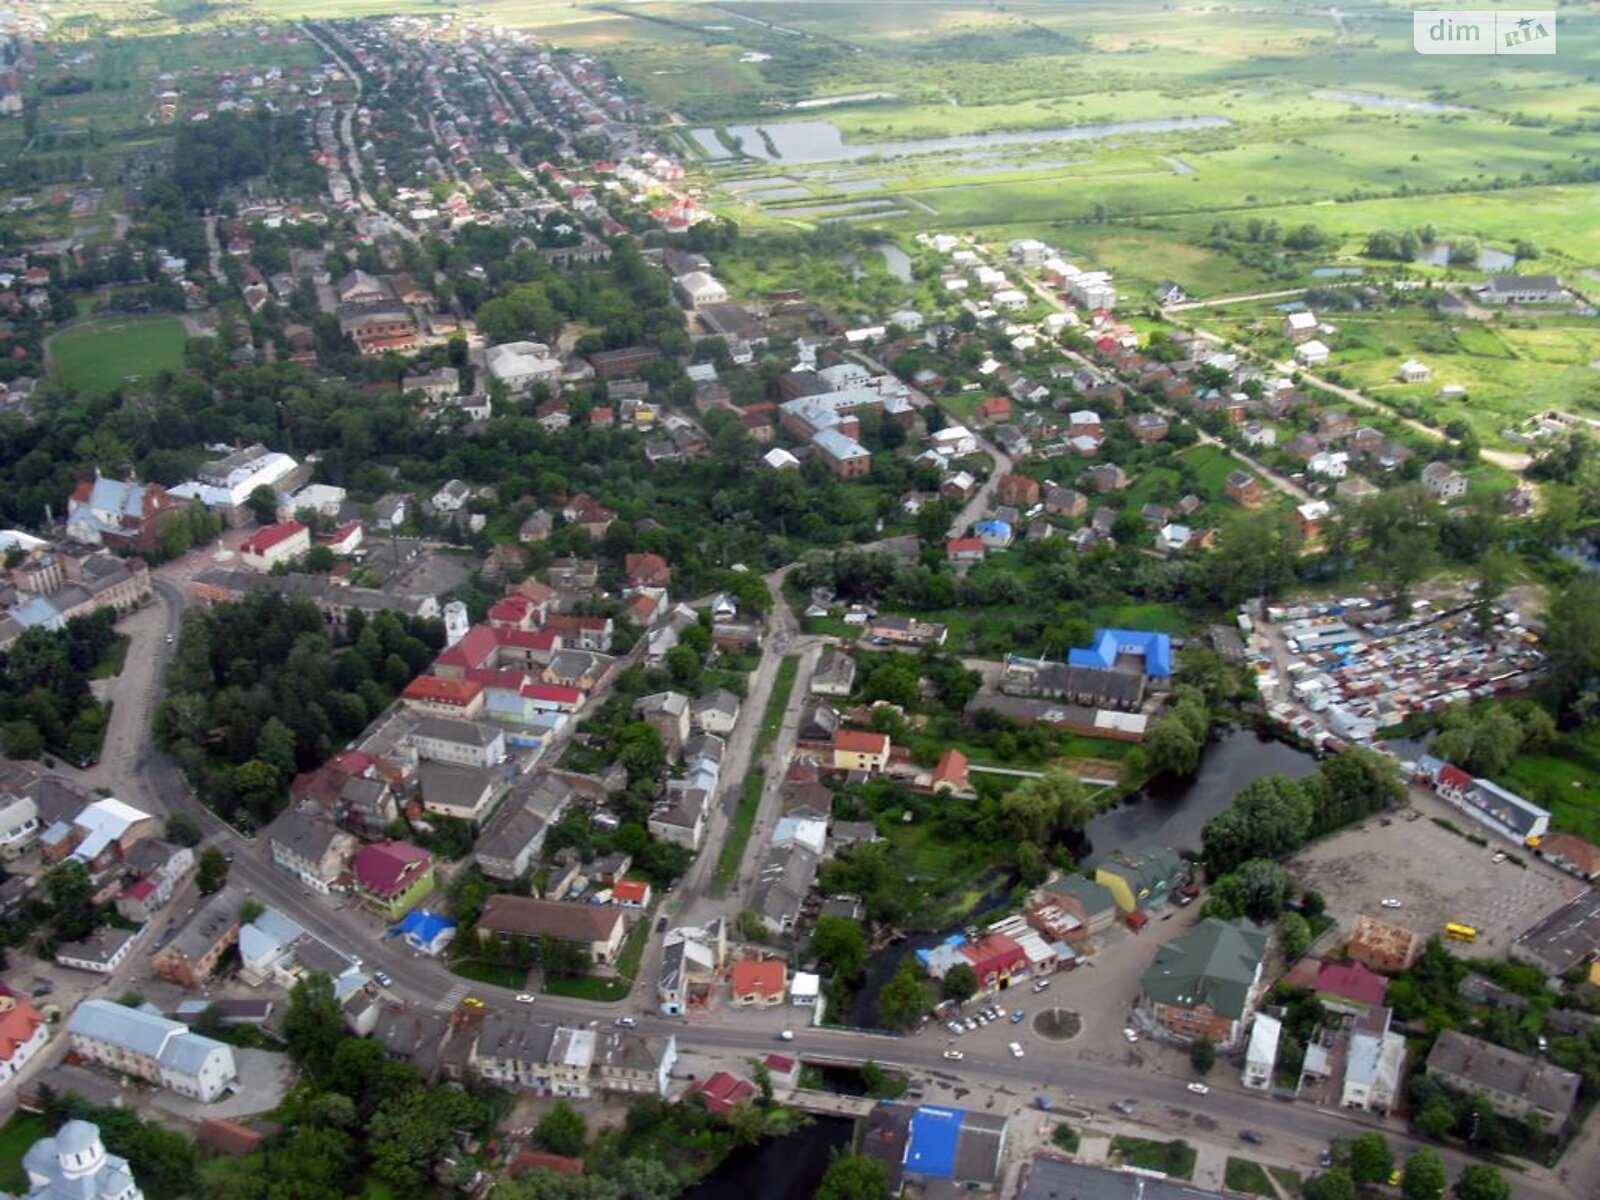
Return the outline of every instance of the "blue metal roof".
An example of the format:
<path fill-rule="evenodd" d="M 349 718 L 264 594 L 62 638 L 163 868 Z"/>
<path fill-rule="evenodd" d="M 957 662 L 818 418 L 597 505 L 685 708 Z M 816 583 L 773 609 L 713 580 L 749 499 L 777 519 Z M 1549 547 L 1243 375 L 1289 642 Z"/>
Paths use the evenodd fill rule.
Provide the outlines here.
<path fill-rule="evenodd" d="M 1119 654 L 1135 654 L 1144 657 L 1146 675 L 1154 677 L 1171 677 L 1172 665 L 1170 638 L 1166 633 L 1120 629 L 1102 629 L 1097 631 L 1091 647 L 1070 649 L 1068 659 L 1068 666 L 1108 670 L 1113 667 Z"/>
<path fill-rule="evenodd" d="M 906 1172 L 934 1178 L 948 1178 L 952 1176 L 961 1126 L 965 1115 L 964 1110 L 937 1106 L 922 1106 L 912 1115 L 905 1161 Z"/>
<path fill-rule="evenodd" d="M 429 945 L 444 931 L 455 928 L 456 923 L 451 919 L 425 909 L 418 909 L 411 912 L 391 930 L 392 933 L 406 935 L 414 939 L 417 944 L 425 946 Z"/>

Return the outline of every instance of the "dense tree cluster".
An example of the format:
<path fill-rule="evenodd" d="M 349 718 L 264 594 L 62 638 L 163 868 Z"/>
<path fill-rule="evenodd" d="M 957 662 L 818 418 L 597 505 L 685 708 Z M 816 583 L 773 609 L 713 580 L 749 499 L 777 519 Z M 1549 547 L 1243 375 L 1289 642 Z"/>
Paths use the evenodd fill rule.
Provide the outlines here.
<path fill-rule="evenodd" d="M 1312 839 L 1399 803 L 1405 795 L 1395 764 L 1367 751 L 1354 749 L 1327 759 L 1313 775 L 1299 781 L 1282 776 L 1263 776 L 1253 780 L 1239 792 L 1231 806 L 1207 822 L 1202 835 L 1206 866 L 1213 878 L 1228 874 L 1250 859 L 1275 859 L 1298 849 Z"/>
<path fill-rule="evenodd" d="M 54 632 L 38 626 L 28 629 L 0 654 L 0 741 L 8 757 L 37 758 L 49 748 L 81 764 L 98 754 L 108 712 L 93 698 L 89 681 L 96 665 L 110 652 L 118 635 L 114 632 L 115 611 L 105 610 L 91 615 L 71 618 L 63 629 Z"/>
<path fill-rule="evenodd" d="M 360 732 L 414 676 L 425 669 L 444 642 L 440 625 L 384 612 L 369 619 L 354 614 L 339 646 L 313 603 L 264 593 L 197 613 L 186 622 L 169 669 L 167 698 L 157 711 L 157 738 L 174 754 L 200 796 L 231 820 L 253 826 L 265 824 L 276 812 L 294 775 L 322 764 L 335 746 Z"/>

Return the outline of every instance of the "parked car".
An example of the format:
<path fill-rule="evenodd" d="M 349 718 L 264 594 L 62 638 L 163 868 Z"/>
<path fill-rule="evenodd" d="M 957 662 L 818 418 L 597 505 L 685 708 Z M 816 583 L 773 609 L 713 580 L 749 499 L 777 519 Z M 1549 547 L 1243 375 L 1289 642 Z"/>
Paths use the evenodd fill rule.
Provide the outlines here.
<path fill-rule="evenodd" d="M 792 1029 L 786 1029 L 781 1031 L 777 1036 L 778 1040 L 787 1042 L 794 1040 L 795 1035 Z"/>
<path fill-rule="evenodd" d="M 393 986 L 393 980 L 387 973 L 380 970 L 375 970 L 373 976 L 380 986 L 387 988 Z"/>
<path fill-rule="evenodd" d="M 1131 1115 L 1134 1110 L 1134 1101 L 1125 1099 L 1121 1100 L 1113 1101 L 1111 1107 L 1120 1114 L 1125 1115 Z"/>
<path fill-rule="evenodd" d="M 1039 993 L 1047 990 L 1050 986 L 1051 981 L 1048 979 L 1039 979 L 1034 982 L 1031 988 L 1032 993 Z"/>
<path fill-rule="evenodd" d="M 1332 1150 L 1324 1149 L 1318 1154 L 1318 1166 L 1325 1168 L 1330 1167 L 1333 1162 Z"/>
<path fill-rule="evenodd" d="M 613 1023 L 615 1027 L 624 1028 L 632 1028 L 636 1026 L 637 1022 L 635 1018 L 625 1016 L 616 1018 Z"/>
<path fill-rule="evenodd" d="M 1139 1032 L 1131 1027 L 1126 1027 L 1123 1032 L 1126 1041 L 1131 1044 L 1135 1043 L 1139 1040 L 1140 1036 Z"/>
<path fill-rule="evenodd" d="M 1507 855 L 1503 852 L 1496 852 L 1492 858 L 1492 862 L 1497 864 L 1506 861 Z"/>
<path fill-rule="evenodd" d="M 526 993 L 520 993 L 515 996 L 516 1002 L 526 1004 L 534 1003 L 536 998 L 534 994 Z"/>
<path fill-rule="evenodd" d="M 1380 901 L 1381 906 L 1386 909 L 1398 909 L 1402 907 L 1402 902 L 1396 898 L 1385 898 Z"/>
<path fill-rule="evenodd" d="M 1258 1132 L 1251 1130 L 1242 1130 L 1239 1134 L 1240 1140 L 1252 1145 L 1260 1145 L 1264 1143 L 1264 1137 Z"/>
<path fill-rule="evenodd" d="M 953 1020 L 947 1023 L 947 1028 L 954 1036 L 961 1036 L 965 1034 L 966 1030 L 964 1025 L 958 1021 Z"/>
<path fill-rule="evenodd" d="M 965 1028 L 970 1032 L 975 1031 L 980 1027 L 977 1019 L 973 1017 L 968 1017 L 965 1022 Z"/>
<path fill-rule="evenodd" d="M 952 1049 L 944 1052 L 943 1056 L 945 1060 L 956 1061 L 960 1061 L 965 1057 L 962 1051 Z"/>
<path fill-rule="evenodd" d="M 1025 1010 L 1019 1008 L 1011 1012 L 1009 1016 L 1009 1021 L 1014 1024 L 1022 1023 L 1026 1016 Z"/>
<path fill-rule="evenodd" d="M 480 1009 L 485 1007 L 485 1002 L 478 998 L 468 996 L 461 1001 L 462 1005 L 471 1008 Z"/>
<path fill-rule="evenodd" d="M 1013 1057 L 1020 1059 L 1024 1057 L 1024 1050 L 1020 1043 L 1014 1041 L 1009 1044 L 1009 1049 Z"/>
<path fill-rule="evenodd" d="M 666 931 L 668 924 L 668 917 L 664 915 L 659 917 L 655 927 L 655 932 L 660 933 Z"/>
<path fill-rule="evenodd" d="M 1187 1085 L 1187 1090 L 1192 1093 L 1198 1095 L 1205 1095 L 1209 1094 L 1209 1087 L 1199 1082 L 1192 1082 Z"/>

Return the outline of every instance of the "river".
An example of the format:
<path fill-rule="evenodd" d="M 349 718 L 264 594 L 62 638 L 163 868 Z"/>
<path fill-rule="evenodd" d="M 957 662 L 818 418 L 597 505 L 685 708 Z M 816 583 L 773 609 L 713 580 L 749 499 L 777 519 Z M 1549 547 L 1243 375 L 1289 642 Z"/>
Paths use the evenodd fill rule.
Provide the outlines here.
<path fill-rule="evenodd" d="M 803 164 L 845 161 L 876 156 L 896 156 L 991 148 L 1003 145 L 1034 145 L 1052 142 L 1088 140 L 1129 135 L 1154 134 L 1224 128 L 1231 124 L 1226 118 L 1208 115 L 1123 121 L 1046 129 L 848 144 L 838 126 L 828 121 L 802 121 L 755 125 L 729 125 L 726 132 L 747 156 L 764 161 Z M 690 132 L 710 160 L 732 157 L 713 128 L 701 127 Z"/>
<path fill-rule="evenodd" d="M 1197 773 L 1187 780 L 1163 782 L 1145 789 L 1120 806 L 1091 819 L 1076 850 L 1080 858 L 1116 850 L 1135 852 L 1159 846 L 1199 850 L 1204 823 L 1228 806 L 1247 783 L 1263 775 L 1280 774 L 1299 779 L 1314 772 L 1318 764 L 1311 754 L 1279 740 L 1261 737 L 1249 729 L 1229 729 L 1212 738 L 1204 752 Z M 871 956 L 863 981 L 841 1023 L 864 1028 L 876 1027 L 877 993 L 892 978 L 905 956 L 935 945 L 954 930 L 943 930 L 936 933 L 914 935 Z M 979 924 L 986 915 L 1006 910 L 1010 901 L 1010 877 L 993 874 L 979 882 L 988 890 L 962 924 Z"/>
<path fill-rule="evenodd" d="M 852 1137 L 853 1120 L 819 1117 L 806 1127 L 784 1137 L 768 1139 L 755 1146 L 736 1150 L 710 1175 L 684 1193 L 685 1200 L 806 1200 L 810 1200 L 819 1187 L 835 1149 L 848 1149 Z"/>

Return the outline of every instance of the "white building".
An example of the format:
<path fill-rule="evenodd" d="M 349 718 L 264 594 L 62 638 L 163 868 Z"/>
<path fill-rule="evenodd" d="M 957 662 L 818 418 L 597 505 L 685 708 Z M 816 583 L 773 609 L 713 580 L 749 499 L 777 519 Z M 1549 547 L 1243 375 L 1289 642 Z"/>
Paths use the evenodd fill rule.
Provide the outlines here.
<path fill-rule="evenodd" d="M 503 383 L 512 392 L 524 391 L 536 384 L 543 383 L 553 388 L 559 383 L 562 367 L 560 359 L 551 355 L 549 347 L 540 343 L 519 341 L 506 343 L 489 348 L 485 355 L 486 366 L 491 376 Z"/>
<path fill-rule="evenodd" d="M 36 841 L 40 831 L 37 804 L 29 795 L 14 794 L 0 798 L 0 858 L 8 861 L 14 859 Z"/>
<path fill-rule="evenodd" d="M 1263 1013 L 1255 1018 L 1246 1054 L 1241 1080 L 1242 1086 L 1255 1090 L 1271 1090 L 1273 1074 L 1281 1031 L 1281 1022 L 1276 1018 Z"/>
<path fill-rule="evenodd" d="M 207 464 L 197 473 L 196 479 L 171 488 L 168 495 L 182 500 L 196 499 L 209 508 L 233 509 L 242 507 L 256 488 L 265 487 L 276 490 L 279 483 L 297 469 L 298 463 L 290 455 L 268 450 L 259 443 Z"/>
<path fill-rule="evenodd" d="M 704 271 L 693 271 L 673 278 L 673 286 L 683 303 L 694 310 L 710 305 L 726 303 L 730 298 L 726 288 L 710 274 Z"/>
<path fill-rule="evenodd" d="M 505 732 L 494 727 L 474 722 L 438 717 L 428 717 L 420 721 L 404 736 L 403 741 L 422 759 L 473 767 L 486 768 L 502 763 L 506 757 Z"/>
<path fill-rule="evenodd" d="M 33 1144 L 22 1157 L 22 1165 L 29 1182 L 28 1200 L 145 1200 L 126 1159 L 108 1153 L 105 1149 L 97 1126 L 86 1121 L 70 1120 L 54 1136 L 43 1138 Z"/>
<path fill-rule="evenodd" d="M 236 1078 L 237 1070 L 232 1050 L 228 1045 L 192 1032 L 184 1025 L 143 1009 L 131 1008 L 107 1000 L 91 999 L 80 1004 L 66 1025 L 73 1051 L 81 1057 L 207 1103 L 216 1100 Z"/>
<path fill-rule="evenodd" d="M 1317 366 L 1327 362 L 1331 352 L 1329 347 L 1319 340 L 1313 339 L 1303 343 L 1296 348 L 1294 356 L 1297 362 L 1305 366 Z"/>
<path fill-rule="evenodd" d="M 1362 1017 L 1349 1041 L 1344 1085 L 1341 1096 L 1342 1107 L 1387 1115 L 1393 1110 L 1400 1096 L 1406 1045 L 1405 1036 L 1388 1030 L 1390 1011 L 1384 1007 Z"/>
<path fill-rule="evenodd" d="M 446 513 L 458 512 L 471 497 L 471 488 L 460 479 L 451 479 L 431 499 L 431 505 L 437 512 Z"/>

